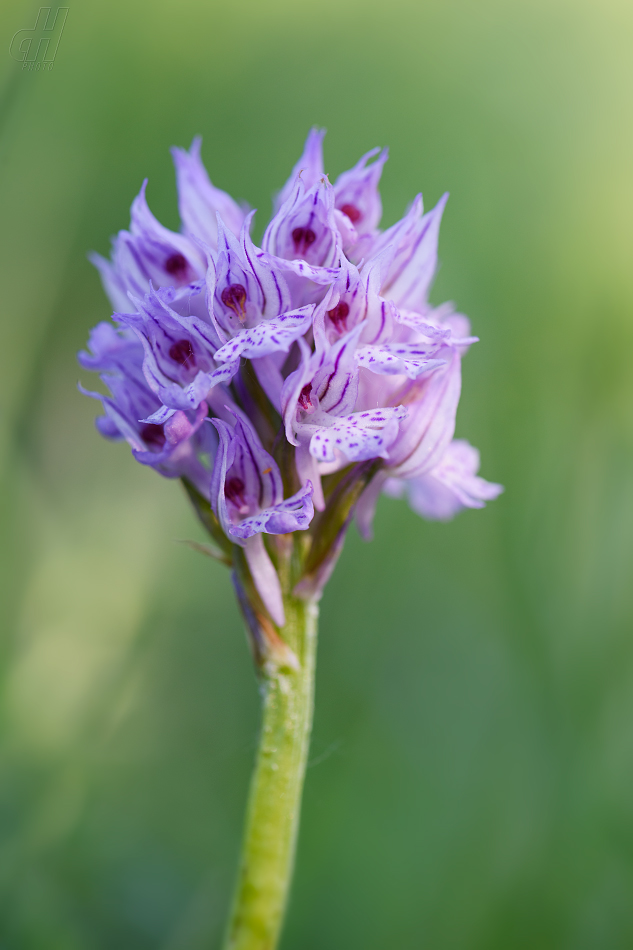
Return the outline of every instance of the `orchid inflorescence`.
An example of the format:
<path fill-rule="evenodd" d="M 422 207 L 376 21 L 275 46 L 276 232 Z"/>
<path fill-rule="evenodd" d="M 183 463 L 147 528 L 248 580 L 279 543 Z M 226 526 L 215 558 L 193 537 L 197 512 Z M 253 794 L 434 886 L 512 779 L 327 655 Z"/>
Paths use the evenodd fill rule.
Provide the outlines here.
<path fill-rule="evenodd" d="M 436 268 L 438 233 L 446 196 L 425 215 L 420 194 L 400 221 L 382 232 L 378 184 L 388 152 L 373 149 L 332 185 L 323 171 L 322 131 L 313 129 L 295 169 L 279 194 L 260 249 L 250 238 L 254 213 L 211 184 L 201 160 L 199 138 L 189 152 L 174 148 L 182 233 L 162 227 L 147 207 L 144 184 L 131 209 L 131 227 L 114 238 L 111 261 L 92 255 L 116 313 L 91 331 L 88 351 L 78 355 L 83 367 L 99 372 L 111 394 L 86 393 L 100 400 L 105 413 L 96 420 L 102 436 L 128 441 L 135 459 L 168 477 L 182 479 L 198 514 L 215 541 L 218 557 L 233 565 L 239 597 L 262 662 L 281 644 L 274 627 L 284 627 L 284 593 L 316 597 L 330 573 L 352 516 L 368 538 L 379 493 L 407 494 L 413 509 L 428 519 L 447 519 L 464 507 L 480 508 L 503 489 L 478 477 L 479 453 L 465 441 L 453 439 L 460 388 L 460 359 L 473 342 L 468 321 L 449 304 L 434 308 L 427 299 Z M 283 560 L 291 549 L 293 571 L 284 574 Z"/>

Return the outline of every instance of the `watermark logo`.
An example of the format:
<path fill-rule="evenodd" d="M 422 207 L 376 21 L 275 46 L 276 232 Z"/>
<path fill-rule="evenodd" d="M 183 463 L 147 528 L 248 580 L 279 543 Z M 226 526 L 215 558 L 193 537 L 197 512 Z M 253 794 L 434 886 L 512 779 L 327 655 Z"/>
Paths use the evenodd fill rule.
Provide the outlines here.
<path fill-rule="evenodd" d="M 57 7 L 54 13 L 52 7 L 40 7 L 34 28 L 18 30 L 13 36 L 9 50 L 12 58 L 22 63 L 22 70 L 37 71 L 52 70 L 55 58 L 68 13 L 69 7 Z"/>

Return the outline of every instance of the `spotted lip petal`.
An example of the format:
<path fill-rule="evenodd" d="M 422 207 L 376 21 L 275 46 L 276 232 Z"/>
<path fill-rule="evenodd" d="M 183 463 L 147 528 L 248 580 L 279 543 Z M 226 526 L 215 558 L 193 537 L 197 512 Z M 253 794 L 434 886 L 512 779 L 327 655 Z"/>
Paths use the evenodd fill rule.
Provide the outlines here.
<path fill-rule="evenodd" d="M 399 422 L 406 417 L 407 411 L 404 406 L 354 413 L 336 420 L 328 427 L 319 427 L 312 436 L 310 442 L 310 453 L 320 462 L 336 462 L 336 452 L 341 452 L 350 461 L 362 461 L 379 457 L 386 458 L 389 446 L 397 436 Z"/>
<path fill-rule="evenodd" d="M 314 306 L 310 306 L 282 315 L 275 319 L 260 324 L 250 329 L 244 329 L 214 353 L 216 361 L 223 362 L 238 360 L 242 357 L 249 359 L 261 358 L 277 352 L 288 352 L 290 346 L 310 328 Z"/>
<path fill-rule="evenodd" d="M 313 487 L 311 482 L 307 481 L 302 489 L 286 500 L 276 505 L 263 510 L 253 517 L 245 519 L 237 525 L 232 525 L 229 531 L 232 536 L 245 539 L 257 533 L 262 532 L 273 534 L 283 534 L 307 529 L 314 515 L 314 507 L 312 499 Z"/>
<path fill-rule="evenodd" d="M 375 346 L 370 345 L 359 348 L 356 353 L 356 358 L 358 365 L 380 375 L 390 375 L 403 374 L 412 379 L 416 379 L 421 375 L 432 371 L 446 364 L 445 360 L 431 358 L 440 348 L 441 344 L 427 346 L 411 343 L 398 343 L 389 345 Z"/>
<path fill-rule="evenodd" d="M 407 410 L 402 407 L 353 412 L 358 398 L 358 371 L 357 348 L 364 326 L 362 322 L 332 345 L 310 356 L 304 350 L 301 366 L 287 382 L 282 393 L 283 414 L 289 441 L 293 444 L 309 442 L 309 454 L 322 463 L 336 463 L 343 457 L 351 461 L 361 461 L 376 457 L 386 457 L 387 450 L 397 436 L 399 420 L 407 416 Z M 302 456 L 300 478 L 307 473 L 306 459 Z M 319 486 L 316 482 L 316 501 L 320 508 Z"/>

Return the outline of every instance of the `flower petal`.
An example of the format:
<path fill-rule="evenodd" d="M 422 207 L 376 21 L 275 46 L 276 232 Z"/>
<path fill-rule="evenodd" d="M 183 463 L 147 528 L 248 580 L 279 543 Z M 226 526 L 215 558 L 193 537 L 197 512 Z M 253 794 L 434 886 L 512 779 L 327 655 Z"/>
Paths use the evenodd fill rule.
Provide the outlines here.
<path fill-rule="evenodd" d="M 333 462 L 336 458 L 335 451 L 341 452 L 351 461 L 359 461 L 379 457 L 387 457 L 387 451 L 389 446 L 397 436 L 399 422 L 408 415 L 405 407 L 400 407 L 377 409 L 372 411 L 356 412 L 339 419 L 329 427 L 318 427 L 310 441 L 310 452 L 318 460 L 324 462 Z"/>
<path fill-rule="evenodd" d="M 461 363 L 458 351 L 454 351 L 451 361 L 446 368 L 418 381 L 415 385 L 421 387 L 418 397 L 408 404 L 409 413 L 389 451 L 389 466 L 393 475 L 409 477 L 423 473 L 438 463 L 454 435 L 455 419 L 461 388 Z"/>
<path fill-rule="evenodd" d="M 285 623 L 285 615 L 280 581 L 274 566 L 265 548 L 262 535 L 257 533 L 247 539 L 245 545 L 245 554 L 255 586 L 274 623 L 279 627 L 283 627 Z"/>
<path fill-rule="evenodd" d="M 215 353 L 215 359 L 222 362 L 237 360 L 242 357 L 249 359 L 260 358 L 279 351 L 287 352 L 294 341 L 305 334 L 310 326 L 314 306 L 310 305 L 285 314 L 273 320 L 264 322 L 252 328 L 242 330 Z"/>
<path fill-rule="evenodd" d="M 355 405 L 358 389 L 358 369 L 356 364 L 355 353 L 358 341 L 363 329 L 362 324 L 358 324 L 355 328 L 337 341 L 322 358 L 322 363 L 312 379 L 312 393 L 317 401 L 319 410 L 337 416 L 347 415 Z"/>
<path fill-rule="evenodd" d="M 340 236 L 334 220 L 334 194 L 327 177 L 323 176 L 308 190 L 299 177 L 290 194 L 268 226 L 262 242 L 263 250 L 272 255 L 292 261 L 298 259 L 319 268 L 330 267 L 338 263 L 340 252 Z"/>
<path fill-rule="evenodd" d="M 465 508 L 481 508 L 485 506 L 485 501 L 495 499 L 504 490 L 503 486 L 487 481 L 476 474 L 479 468 L 479 452 L 464 440 L 455 440 L 450 443 L 439 464 L 425 474 L 409 479 L 389 479 L 385 486 L 385 490 L 392 495 L 406 487 L 411 507 L 419 514 L 429 520 L 448 520 Z"/>
<path fill-rule="evenodd" d="M 380 375 L 405 375 L 412 379 L 416 379 L 423 374 L 445 365 L 446 361 L 441 359 L 432 359 L 431 355 L 438 351 L 441 344 L 429 345 L 409 343 L 397 343 L 378 346 L 364 346 L 359 348 L 356 353 L 356 358 L 358 365 Z"/>
<path fill-rule="evenodd" d="M 437 250 L 440 225 L 443 211 L 449 196 L 445 194 L 432 211 L 420 218 L 413 230 L 400 245 L 395 248 L 394 260 L 386 276 L 382 289 L 383 295 L 394 301 L 396 306 L 417 311 L 427 305 L 429 291 L 437 265 Z"/>
<path fill-rule="evenodd" d="M 257 533 L 282 534 L 307 529 L 314 515 L 314 508 L 312 500 L 313 490 L 312 484 L 309 480 L 303 488 L 288 499 L 276 505 L 263 510 L 256 515 L 244 520 L 230 528 L 230 534 L 239 538 L 246 539 Z"/>
<path fill-rule="evenodd" d="M 246 212 L 225 192 L 213 186 L 200 157 L 202 139 L 198 136 L 193 141 L 189 151 L 175 147 L 171 149 L 177 180 L 179 212 L 185 234 L 203 241 L 215 249 L 217 245 L 218 232 L 216 214 L 220 214 L 226 225 L 235 235 L 239 235 Z"/>
<path fill-rule="evenodd" d="M 151 281 L 155 287 L 182 287 L 204 276 L 206 265 L 203 253 L 188 237 L 171 231 L 161 225 L 150 211 L 145 198 L 147 179 L 132 204 L 130 231 L 121 231 L 113 241 L 111 264 L 98 255 L 92 255 L 91 259 L 100 272 L 104 286 L 116 309 L 125 311 L 129 305 L 125 299 L 130 292 L 140 298 L 149 291 Z"/>
<path fill-rule="evenodd" d="M 302 155 L 294 167 L 288 180 L 275 198 L 274 207 L 275 213 L 285 203 L 292 193 L 298 178 L 300 175 L 304 186 L 307 191 L 324 175 L 322 145 L 326 130 L 314 127 L 309 132 Z"/>
<path fill-rule="evenodd" d="M 114 315 L 118 320 L 134 330 L 143 346 L 144 351 L 143 370 L 147 383 L 163 404 L 169 408 L 187 410 L 196 408 L 214 386 L 230 381 L 239 368 L 239 361 L 233 361 L 217 369 L 213 357 L 219 341 L 213 326 L 196 316 L 183 316 L 167 304 L 170 293 L 152 291 L 141 300 L 136 298 L 137 313 Z"/>
<path fill-rule="evenodd" d="M 378 226 L 382 215 L 382 208 L 378 185 L 384 165 L 388 157 L 388 149 L 374 148 L 363 156 L 353 168 L 341 174 L 334 184 L 335 205 L 348 217 L 359 236 L 370 233 Z M 370 166 L 366 163 L 379 152 L 379 157 Z"/>

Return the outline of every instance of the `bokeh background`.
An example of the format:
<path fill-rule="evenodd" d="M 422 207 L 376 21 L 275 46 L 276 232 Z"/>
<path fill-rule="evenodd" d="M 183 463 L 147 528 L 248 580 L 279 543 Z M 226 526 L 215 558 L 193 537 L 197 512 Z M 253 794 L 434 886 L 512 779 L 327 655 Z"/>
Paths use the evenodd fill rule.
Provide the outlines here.
<path fill-rule="evenodd" d="M 102 442 L 93 427 L 94 404 L 77 393 L 75 355 L 93 324 L 111 312 L 85 251 L 108 252 L 110 235 L 128 224 L 129 204 L 147 175 L 150 207 L 169 227 L 178 226 L 169 146 L 204 135 L 203 155 L 215 183 L 260 209 L 258 234 L 312 124 L 327 126 L 326 169 L 334 177 L 376 144 L 392 146 L 383 181 L 385 223 L 393 223 L 419 189 L 428 207 L 450 189 L 433 300 L 455 299 L 482 339 L 467 356 L 457 433 L 482 448 L 483 476 L 506 484 L 506 494 L 484 511 L 467 512 L 449 525 L 423 523 L 399 501 L 382 500 L 371 546 L 352 534 L 323 602 L 315 724 L 293 898 L 283 942 L 284 950 L 629 950 L 633 942 L 633 12 L 628 0 L 341 0 L 137 1 L 72 2 L 53 72 L 25 74 L 7 52 L 14 31 L 33 26 L 38 4 L 6 4 L 0 14 L 0 202 L 1 606 L 0 947 L 4 950 L 197 950 L 218 946 L 229 898 L 258 723 L 258 692 L 226 572 L 176 541 L 200 535 L 180 488 L 134 463 L 126 446 Z"/>

